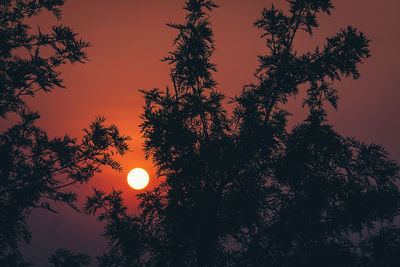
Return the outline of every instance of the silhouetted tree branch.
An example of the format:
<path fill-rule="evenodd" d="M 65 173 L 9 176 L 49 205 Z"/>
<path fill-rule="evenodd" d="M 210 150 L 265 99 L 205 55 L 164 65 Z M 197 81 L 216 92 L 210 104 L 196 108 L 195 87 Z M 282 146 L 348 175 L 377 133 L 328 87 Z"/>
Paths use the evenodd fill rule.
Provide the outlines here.
<path fill-rule="evenodd" d="M 235 106 L 232 119 L 228 118 L 222 103 L 224 95 L 218 92 L 212 74 L 217 69 L 210 60 L 214 50 L 213 37 L 207 13 L 217 6 L 211 1 L 199 0 L 187 0 L 184 8 L 188 13 L 183 24 L 167 24 L 180 32 L 174 42 L 177 49 L 164 59 L 172 66 L 171 77 L 175 91 L 155 89 L 144 91 L 146 103 L 144 107 L 142 128 L 146 155 L 153 158 L 161 182 L 155 189 L 138 195 L 141 201 L 138 215 L 128 215 L 120 192 L 114 191 L 108 194 L 98 191 L 88 198 L 85 210 L 106 223 L 104 235 L 110 242 L 110 250 L 99 259 L 102 266 L 327 266 L 383 266 L 393 259 L 398 264 L 395 246 L 397 229 L 388 228 L 399 213 L 400 196 L 399 187 L 399 166 L 380 145 L 367 144 L 350 137 L 343 137 L 328 123 L 326 104 L 338 107 L 339 93 L 334 87 L 336 82 L 348 77 L 355 79 L 359 77 L 358 67 L 369 55 L 369 41 L 363 33 L 350 26 L 327 40 L 324 46 L 299 55 L 295 48 L 297 34 L 302 31 L 311 35 L 318 26 L 317 16 L 322 13 L 331 14 L 333 7 L 332 0 L 287 0 L 290 9 L 286 12 L 273 7 L 264 9 L 254 25 L 263 31 L 262 38 L 266 39 L 267 54 L 259 57 L 259 66 L 255 73 L 256 81 L 244 87 L 240 95 L 232 99 Z M 296 98 L 303 87 L 307 88 L 302 105 L 310 111 L 308 117 L 290 129 L 287 124 L 289 113 L 283 106 L 290 99 Z M 380 240 L 388 241 L 388 254 L 378 250 Z"/>
<path fill-rule="evenodd" d="M 40 92 L 50 92 L 57 87 L 63 87 L 61 74 L 56 68 L 67 63 L 84 63 L 87 59 L 85 49 L 91 45 L 83 40 L 67 26 L 53 26 L 50 33 L 43 33 L 39 27 L 35 31 L 27 24 L 26 19 L 39 14 L 43 10 L 48 10 L 60 19 L 64 0 L 29 1 L 25 0 L 8 0 L 0 2 L 0 117 L 5 120 L 10 113 L 19 116 L 19 122 L 0 132 L 0 266 L 24 266 L 23 260 L 18 250 L 18 241 L 28 242 L 32 239 L 26 222 L 33 208 L 43 208 L 56 213 L 50 203 L 58 201 L 66 204 L 77 210 L 75 203 L 78 196 L 69 187 L 86 183 L 106 165 L 118 171 L 122 170 L 120 164 L 114 159 L 114 155 L 123 154 L 128 150 L 127 142 L 130 138 L 121 134 L 115 125 L 106 125 L 105 118 L 99 117 L 86 129 L 80 141 L 67 135 L 63 137 L 49 138 L 46 132 L 35 125 L 40 115 L 30 110 L 25 103 L 25 96 L 35 96 Z"/>

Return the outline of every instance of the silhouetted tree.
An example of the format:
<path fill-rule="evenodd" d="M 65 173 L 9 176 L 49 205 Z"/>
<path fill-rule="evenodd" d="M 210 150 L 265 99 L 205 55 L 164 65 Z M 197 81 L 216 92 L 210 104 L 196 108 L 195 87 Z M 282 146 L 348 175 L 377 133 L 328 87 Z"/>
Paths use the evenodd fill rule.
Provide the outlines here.
<path fill-rule="evenodd" d="M 31 112 L 25 102 L 25 97 L 34 96 L 41 92 L 49 92 L 56 87 L 64 87 L 57 67 L 67 63 L 83 62 L 87 59 L 84 50 L 90 44 L 78 38 L 76 33 L 66 26 L 54 26 L 51 33 L 43 33 L 38 26 L 37 31 L 32 31 L 26 20 L 45 9 L 53 13 L 57 18 L 61 17 L 60 7 L 64 4 L 63 0 L 30 1 L 26 0 L 7 0 L 0 2 L 0 115 L 4 121 L 8 115 L 19 116 L 19 122 L 3 130 L 0 135 L 0 266 L 20 266 L 23 261 L 18 250 L 18 241 L 30 242 L 31 236 L 27 224 L 27 220 L 33 208 L 43 208 L 54 212 L 49 203 L 57 201 L 63 202 L 75 209 L 76 193 L 68 189 L 73 185 L 87 183 L 94 174 L 100 171 L 102 166 L 110 166 L 114 169 L 121 170 L 121 166 L 112 158 L 115 153 L 122 154 L 127 151 L 127 137 L 120 134 L 116 126 L 106 126 L 104 118 L 100 117 L 85 130 L 81 141 L 67 135 L 63 137 L 49 138 L 45 131 L 34 125 L 39 118 L 38 112 Z"/>
<path fill-rule="evenodd" d="M 363 257 L 360 266 L 364 266 L 389 267 L 396 266 L 400 261 L 400 230 L 398 226 L 390 225 L 380 229 L 378 233 L 372 235 L 366 240 L 361 244 L 362 253 Z"/>
<path fill-rule="evenodd" d="M 89 266 L 91 262 L 91 261 L 90 257 L 84 254 L 76 254 L 66 249 L 58 249 L 58 250 L 48 258 L 48 262 L 49 262 L 51 267 L 74 267 Z"/>
<path fill-rule="evenodd" d="M 101 209 L 98 219 L 107 223 L 104 235 L 110 242 L 110 250 L 99 259 L 102 266 L 360 266 L 365 261 L 371 266 L 378 262 L 377 238 L 368 239 L 368 233 L 373 233 L 390 224 L 399 212 L 399 167 L 380 145 L 362 143 L 353 138 L 341 137 L 327 121 L 326 102 L 336 108 L 339 97 L 333 83 L 344 77 L 359 78 L 358 64 L 369 57 L 369 40 L 360 32 L 349 26 L 312 51 L 299 55 L 295 49 L 295 36 L 301 30 L 311 35 L 318 26 L 316 17 L 320 12 L 329 14 L 333 8 L 332 0 L 287 0 L 290 9 L 286 13 L 273 7 L 264 10 L 254 25 L 264 31 L 268 53 L 259 57 L 260 65 L 255 74 L 256 82 L 245 86 L 241 94 L 233 100 L 235 107 L 232 119 L 228 118 L 222 104 L 224 96 L 216 90 L 216 83 L 211 76 L 216 66 L 209 60 L 215 48 L 207 12 L 216 7 L 212 1 L 188 0 L 184 9 L 188 11 L 184 24 L 167 24 L 180 32 L 175 40 L 176 49 L 166 59 L 172 66 L 171 75 L 173 89 L 143 91 L 146 100 L 142 127 L 147 155 L 153 158 L 161 179 L 160 185 L 153 190 L 138 195 L 141 201 L 139 216 L 128 214 L 119 191 L 108 194 L 98 190 L 86 202 L 86 213 L 95 214 Z M 308 88 L 302 105 L 310 111 L 308 117 L 291 129 L 287 125 L 288 112 L 283 108 L 289 99 L 297 98 L 301 88 Z M 395 231 L 380 237 L 396 244 Z M 396 260 L 394 248 L 384 257 Z"/>
<path fill-rule="evenodd" d="M 229 133 L 228 121 L 222 106 L 223 95 L 215 90 L 216 84 L 212 76 L 215 66 L 210 60 L 214 50 L 214 40 L 208 17 L 205 11 L 217 7 L 212 1 L 187 1 L 185 9 L 189 12 L 183 24 L 167 24 L 180 32 L 174 42 L 177 48 L 164 59 L 172 65 L 171 76 L 173 83 L 173 92 L 167 88 L 165 92 L 158 89 L 144 91 L 146 102 L 142 127 L 145 139 L 145 149 L 148 156 L 152 156 L 158 168 L 158 174 L 166 178 L 155 191 L 141 195 L 143 212 L 140 218 L 121 215 L 125 219 L 137 221 L 137 224 L 128 224 L 124 230 L 136 235 L 143 236 L 143 231 L 147 233 L 146 238 L 150 243 L 143 241 L 144 247 L 137 247 L 135 257 L 128 257 L 123 251 L 133 251 L 126 248 L 132 239 L 124 239 L 128 242 L 117 241 L 119 225 L 117 219 L 107 213 L 100 218 L 106 219 L 113 232 L 106 230 L 105 235 L 112 241 L 116 240 L 117 244 L 107 257 L 112 257 L 116 254 L 122 255 L 126 266 L 143 262 L 150 264 L 164 264 L 172 266 L 193 265 L 207 266 L 213 264 L 217 256 L 222 249 L 219 242 L 232 223 L 225 215 L 223 191 L 231 175 L 230 162 L 222 159 L 228 155 L 233 155 L 234 145 Z M 95 212 L 94 207 L 101 207 L 110 196 L 106 197 L 101 193 L 88 200 L 88 212 Z M 112 254 L 117 249 L 119 253 Z M 143 253 L 146 257 L 140 258 Z"/>
<path fill-rule="evenodd" d="M 239 137 L 242 141 L 241 149 L 249 148 L 248 154 L 253 156 L 251 168 L 257 167 L 256 176 L 261 174 L 267 188 L 274 188 L 276 193 L 268 195 L 265 207 L 260 210 L 260 220 L 251 229 L 245 228 L 238 236 L 241 247 L 238 265 L 261 266 L 268 262 L 272 266 L 355 266 L 360 255 L 349 236 L 375 230 L 373 222 L 382 221 L 390 222 L 399 212 L 398 164 L 389 159 L 385 150 L 380 146 L 361 143 L 352 138 L 341 137 L 327 122 L 325 102 L 337 108 L 338 93 L 332 83 L 344 77 L 359 78 L 357 64 L 369 56 L 368 41 L 363 34 L 350 26 L 327 40 L 324 46 L 299 56 L 294 48 L 296 32 L 303 30 L 311 34 L 317 26 L 316 15 L 320 12 L 330 13 L 333 6 L 331 1 L 287 1 L 290 7 L 288 16 L 274 7 L 263 10 L 261 18 L 254 24 L 265 32 L 268 54 L 259 57 L 260 66 L 256 73 L 257 83 L 248 85 L 237 99 L 235 117 L 239 122 Z M 290 99 L 297 96 L 301 87 L 308 87 L 303 104 L 311 112 L 305 121 L 288 130 L 286 124 L 288 113 L 282 106 Z"/>

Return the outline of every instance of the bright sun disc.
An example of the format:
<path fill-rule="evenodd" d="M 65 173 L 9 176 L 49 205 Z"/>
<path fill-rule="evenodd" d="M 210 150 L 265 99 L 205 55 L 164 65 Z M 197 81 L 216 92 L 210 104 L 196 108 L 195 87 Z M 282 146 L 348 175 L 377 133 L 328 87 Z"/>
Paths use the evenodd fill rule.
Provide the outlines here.
<path fill-rule="evenodd" d="M 128 183 L 132 188 L 136 190 L 140 190 L 144 188 L 148 185 L 149 181 L 149 176 L 147 172 L 144 169 L 140 168 L 136 168 L 132 170 L 131 170 L 128 175 L 127 178 Z"/>

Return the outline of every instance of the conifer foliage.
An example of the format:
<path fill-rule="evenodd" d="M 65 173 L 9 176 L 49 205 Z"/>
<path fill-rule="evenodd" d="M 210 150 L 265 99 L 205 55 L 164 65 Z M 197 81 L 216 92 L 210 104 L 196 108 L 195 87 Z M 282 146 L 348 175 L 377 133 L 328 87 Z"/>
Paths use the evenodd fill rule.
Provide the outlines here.
<path fill-rule="evenodd" d="M 76 210 L 77 193 L 70 187 L 88 182 L 104 166 L 109 166 L 116 170 L 121 170 L 121 166 L 112 157 L 116 154 L 124 154 L 127 150 L 128 137 L 121 135 L 116 125 L 106 125 L 104 117 L 99 117 L 85 130 L 81 140 L 66 135 L 62 137 L 50 138 L 44 130 L 36 125 L 40 114 L 30 110 L 26 102 L 26 97 L 32 97 L 44 92 L 49 92 L 58 87 L 63 87 L 62 80 L 58 67 L 67 63 L 85 62 L 87 58 L 85 49 L 91 45 L 83 40 L 67 26 L 53 26 L 50 33 L 45 33 L 39 28 L 31 29 L 27 21 L 30 17 L 38 15 L 41 11 L 46 10 L 53 13 L 57 18 L 61 18 L 61 10 L 64 0 L 6 0 L 0 2 L 0 119 L 10 127 L 1 128 L 0 139 L 0 266 L 23 266 L 24 262 L 18 250 L 18 242 L 30 242 L 31 236 L 27 223 L 30 214 L 34 208 L 41 208 L 56 212 L 50 204 L 56 201 L 65 203 Z M 6 119 L 10 116 L 19 118 L 18 122 L 13 125 Z"/>
<path fill-rule="evenodd" d="M 109 241 L 111 249 L 99 258 L 100 266 L 388 266 L 395 260 L 399 265 L 396 248 L 398 230 L 392 221 L 399 213 L 399 167 L 380 145 L 362 143 L 354 138 L 341 136 L 327 120 L 327 105 L 338 107 L 339 93 L 334 84 L 343 78 L 359 78 L 358 66 L 369 56 L 369 40 L 355 28 L 348 26 L 331 38 L 327 38 L 324 45 L 300 55 L 295 48 L 296 35 L 303 30 L 311 36 L 318 26 L 318 14 L 333 12 L 332 0 L 286 0 L 289 10 L 285 12 L 274 7 L 264 9 L 254 25 L 263 32 L 267 53 L 259 58 L 259 67 L 255 73 L 256 81 L 244 87 L 240 95 L 233 99 L 234 109 L 232 116 L 228 116 L 223 104 L 224 95 L 218 91 L 213 75 L 217 68 L 210 59 L 215 49 L 209 14 L 217 6 L 213 1 L 199 0 L 187 0 L 184 9 L 188 12 L 183 24 L 167 24 L 179 32 L 174 42 L 176 48 L 165 59 L 171 66 L 172 88 L 143 91 L 146 102 L 144 107 L 142 128 L 147 156 L 153 158 L 161 182 L 155 189 L 138 195 L 141 201 L 139 215 L 129 215 L 120 192 L 115 191 L 109 194 L 98 190 L 86 201 L 86 213 L 97 214 L 106 225 L 104 235 Z M 291 99 L 297 99 L 302 88 L 307 88 L 302 106 L 310 111 L 307 118 L 291 128 L 286 124 L 289 113 L 283 106 Z M 388 250 L 382 251 L 379 244 L 386 243 Z"/>

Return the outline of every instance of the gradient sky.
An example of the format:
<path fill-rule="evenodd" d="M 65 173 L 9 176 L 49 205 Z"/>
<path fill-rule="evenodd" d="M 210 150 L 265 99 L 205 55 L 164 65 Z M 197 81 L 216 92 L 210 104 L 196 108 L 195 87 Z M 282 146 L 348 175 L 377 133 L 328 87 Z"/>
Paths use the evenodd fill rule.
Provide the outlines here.
<path fill-rule="evenodd" d="M 81 136 L 82 130 L 98 115 L 103 115 L 118 126 L 122 132 L 132 137 L 131 150 L 121 161 L 125 170 L 121 175 L 106 168 L 101 175 L 96 175 L 91 183 L 82 187 L 80 193 L 82 200 L 93 186 L 110 192 L 113 188 L 124 191 L 124 197 L 132 212 L 137 210 L 136 192 L 126 184 L 126 173 L 135 166 L 148 169 L 151 179 L 149 189 L 157 184 L 151 160 L 145 161 L 142 149 L 142 140 L 138 125 L 144 102 L 138 89 L 164 88 L 170 84 L 168 63 L 159 62 L 172 48 L 172 41 L 176 33 L 164 25 L 168 22 L 182 22 L 185 14 L 181 8 L 185 0 L 84 0 L 68 0 L 63 10 L 63 24 L 70 26 L 94 46 L 87 50 L 90 60 L 87 64 L 66 66 L 61 69 L 67 89 L 56 89 L 53 93 L 40 95 L 28 101 L 32 109 L 40 111 L 41 115 L 40 125 L 52 136 L 59 136 L 67 133 L 73 136 Z M 400 5 L 399 0 L 336 0 L 336 8 L 331 17 L 325 16 L 320 17 L 320 27 L 311 38 L 301 34 L 297 40 L 296 46 L 299 52 L 310 50 L 349 24 L 364 32 L 371 40 L 371 57 L 360 68 L 361 77 L 358 81 L 345 80 L 337 85 L 341 98 L 338 111 L 330 114 L 330 121 L 341 134 L 355 137 L 363 141 L 379 143 L 385 146 L 394 159 L 400 162 L 399 121 L 400 74 L 400 62 L 397 50 L 400 46 L 400 38 L 397 15 Z M 239 94 L 242 86 L 253 80 L 252 75 L 257 65 L 257 56 L 266 52 L 264 41 L 258 37 L 262 34 L 252 24 L 259 15 L 263 7 L 270 7 L 273 2 L 278 7 L 285 7 L 284 0 L 216 0 L 221 7 L 212 13 L 212 19 L 217 49 L 213 60 L 218 66 L 219 71 L 215 76 L 221 90 L 229 97 Z M 94 218 L 78 214 L 61 205 L 59 214 L 53 215 L 41 210 L 34 211 L 30 220 L 33 237 L 31 245 L 22 247 L 27 259 L 39 265 L 43 265 L 48 255 L 58 248 L 63 247 L 92 255 L 99 255 L 106 247 L 103 239 L 99 235 L 104 228 Z M 43 31 L 51 25 L 60 23 L 49 16 L 43 15 L 32 20 L 32 24 L 40 24 Z M 300 109 L 301 97 L 295 102 L 289 102 L 288 109 L 299 114 L 290 119 L 293 125 L 304 113 Z"/>

